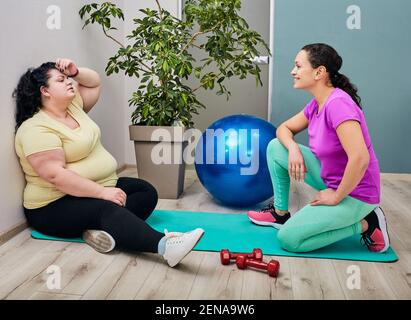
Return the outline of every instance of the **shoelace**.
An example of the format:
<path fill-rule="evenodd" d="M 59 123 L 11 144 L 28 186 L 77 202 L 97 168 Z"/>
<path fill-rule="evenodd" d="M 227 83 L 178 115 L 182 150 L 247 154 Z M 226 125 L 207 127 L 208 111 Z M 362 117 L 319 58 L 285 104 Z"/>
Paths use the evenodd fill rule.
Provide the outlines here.
<path fill-rule="evenodd" d="M 270 202 L 267 206 L 261 209 L 261 211 L 265 212 L 266 211 L 271 211 L 275 210 L 274 203 L 275 202 Z"/>
<path fill-rule="evenodd" d="M 184 233 L 178 232 L 168 232 L 167 228 L 166 230 L 165 228 L 164 231 L 166 238 L 171 242 L 169 242 L 171 245 L 180 244 L 183 242 L 182 235 L 183 237 Z"/>
<path fill-rule="evenodd" d="M 164 229 L 164 233 L 167 238 L 169 238 L 178 237 L 183 235 L 183 233 L 179 232 L 168 232 L 168 230 L 166 229 Z"/>
<path fill-rule="evenodd" d="M 373 245 L 373 240 L 371 238 L 369 233 L 367 232 L 363 234 L 362 235 L 360 241 L 361 244 L 367 246 L 371 245 L 372 243 Z"/>

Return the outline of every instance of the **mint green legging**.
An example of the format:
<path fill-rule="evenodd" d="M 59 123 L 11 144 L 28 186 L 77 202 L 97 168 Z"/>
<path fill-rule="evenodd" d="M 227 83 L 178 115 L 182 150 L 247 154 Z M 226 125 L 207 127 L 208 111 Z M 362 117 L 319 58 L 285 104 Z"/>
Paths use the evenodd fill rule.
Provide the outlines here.
<path fill-rule="evenodd" d="M 321 248 L 350 236 L 361 233 L 361 220 L 377 207 L 377 204 L 369 204 L 354 198 L 350 196 L 346 196 L 340 203 L 334 206 L 319 205 L 315 206 L 307 205 L 293 215 L 284 225 L 277 234 L 279 241 L 283 249 L 293 252 L 307 252 Z M 288 202 L 290 186 L 290 177 L 288 171 L 288 150 L 282 145 L 278 139 L 274 139 L 269 144 L 267 148 L 267 162 L 273 185 L 274 193 L 274 207 L 281 210 L 288 210 Z M 322 190 L 327 188 L 320 176 L 320 164 L 318 160 L 308 147 L 298 144 L 303 156 L 307 171 L 305 174 L 304 182 L 317 190 Z"/>

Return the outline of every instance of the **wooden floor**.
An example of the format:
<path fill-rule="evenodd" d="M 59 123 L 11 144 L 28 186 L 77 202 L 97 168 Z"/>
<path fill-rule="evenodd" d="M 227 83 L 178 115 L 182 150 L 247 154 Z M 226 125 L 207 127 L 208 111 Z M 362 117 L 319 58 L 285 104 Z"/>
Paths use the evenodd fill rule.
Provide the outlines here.
<path fill-rule="evenodd" d="M 115 251 L 109 254 L 99 254 L 85 244 L 33 240 L 30 236 L 30 230 L 26 229 L 0 247 L 0 299 L 222 299 L 411 299 L 411 175 L 398 175 L 384 174 L 382 178 L 382 205 L 387 215 L 392 246 L 399 256 L 399 261 L 395 263 L 379 263 L 333 260 L 284 257 L 274 257 L 281 262 L 281 271 L 278 278 L 270 278 L 265 273 L 253 270 L 238 270 L 235 265 L 224 266 L 219 263 L 219 254 L 215 252 L 191 252 L 177 268 L 169 268 L 157 254 L 140 254 L 134 255 Z M 179 200 L 160 200 L 157 208 L 204 211 L 211 211 L 231 213 L 236 211 L 216 205 L 198 181 L 195 171 L 189 170 L 186 175 L 185 192 Z M 289 211 L 294 212 L 310 200 L 315 191 L 303 184 L 292 184 L 291 206 Z M 358 266 L 361 274 L 361 289 L 349 289 L 347 285 L 348 274 L 346 269 L 352 265 Z M 61 273 L 60 289 L 49 289 L 50 284 L 59 285 L 53 280 L 57 275 L 56 271 L 47 269 L 52 265 L 60 267 Z M 121 173 L 120 176 L 136 176 L 132 168 Z"/>

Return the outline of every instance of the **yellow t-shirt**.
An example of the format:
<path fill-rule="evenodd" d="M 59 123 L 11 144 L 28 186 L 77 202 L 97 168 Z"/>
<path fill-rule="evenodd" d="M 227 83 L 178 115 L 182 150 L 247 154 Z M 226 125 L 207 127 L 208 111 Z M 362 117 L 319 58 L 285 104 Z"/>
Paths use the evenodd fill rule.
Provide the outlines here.
<path fill-rule="evenodd" d="M 34 209 L 42 207 L 66 195 L 60 191 L 52 184 L 39 177 L 27 160 L 27 156 L 38 152 L 56 149 L 63 149 L 66 157 L 66 168 L 75 172 L 80 175 L 104 186 L 111 187 L 116 185 L 118 178 L 116 173 L 117 161 L 101 144 L 101 132 L 98 126 L 83 110 L 83 101 L 78 91 L 68 109 L 68 113 L 79 123 L 80 127 L 72 129 L 47 114 L 41 110 L 32 117 L 23 122 L 16 132 L 15 141 L 15 148 L 27 182 L 24 192 L 24 207 L 28 209 Z"/>

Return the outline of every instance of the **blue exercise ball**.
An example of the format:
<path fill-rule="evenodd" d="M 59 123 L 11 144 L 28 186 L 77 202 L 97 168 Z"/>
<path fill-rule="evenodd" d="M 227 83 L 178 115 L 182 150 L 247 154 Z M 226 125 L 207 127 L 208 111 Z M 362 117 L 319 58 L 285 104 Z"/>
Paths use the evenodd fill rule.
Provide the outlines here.
<path fill-rule="evenodd" d="M 253 205 L 268 199 L 274 195 L 266 158 L 266 150 L 269 142 L 276 137 L 276 128 L 270 123 L 255 116 L 240 114 L 225 117 L 211 124 L 203 133 L 196 146 L 195 153 L 195 168 L 201 183 L 213 197 L 222 203 L 230 206 L 241 207 Z"/>

